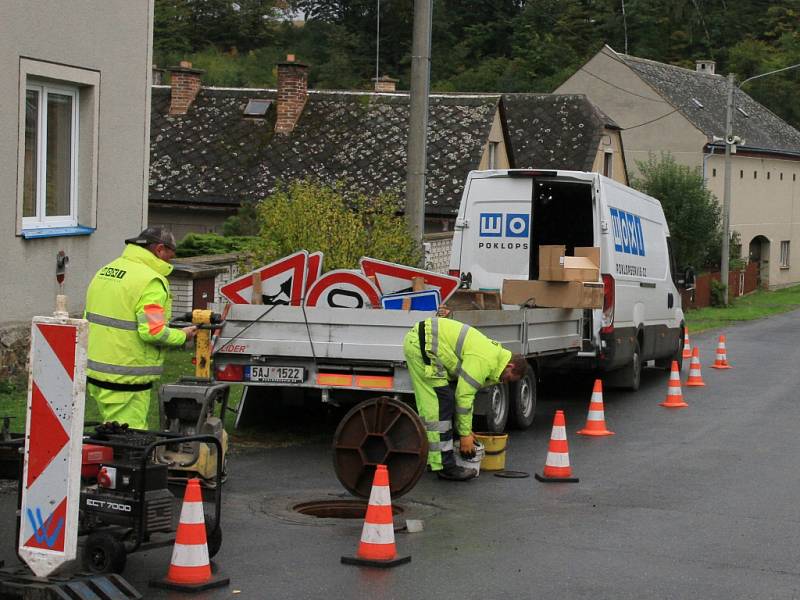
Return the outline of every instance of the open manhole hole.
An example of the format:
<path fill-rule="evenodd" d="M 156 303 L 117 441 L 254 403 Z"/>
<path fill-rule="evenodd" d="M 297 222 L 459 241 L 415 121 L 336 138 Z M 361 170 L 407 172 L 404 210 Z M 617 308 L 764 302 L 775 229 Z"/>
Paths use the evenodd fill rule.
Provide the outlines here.
<path fill-rule="evenodd" d="M 293 511 L 301 514 L 321 518 L 346 519 L 364 519 L 367 512 L 368 502 L 364 500 L 320 500 L 295 504 L 292 508 Z M 400 507 L 393 504 L 392 509 L 393 516 L 401 515 L 405 511 Z"/>

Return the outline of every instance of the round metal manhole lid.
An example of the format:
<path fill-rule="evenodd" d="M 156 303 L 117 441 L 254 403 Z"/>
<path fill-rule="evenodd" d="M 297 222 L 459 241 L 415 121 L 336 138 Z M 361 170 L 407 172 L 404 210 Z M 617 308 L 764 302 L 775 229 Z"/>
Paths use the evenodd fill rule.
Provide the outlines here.
<path fill-rule="evenodd" d="M 292 507 L 293 511 L 305 515 L 320 518 L 349 519 L 364 519 L 367 511 L 368 501 L 362 500 L 335 499 L 337 500 L 319 500 L 299 503 Z M 404 508 L 394 505 L 391 507 L 393 516 L 403 515 Z"/>
<path fill-rule="evenodd" d="M 333 446 L 334 454 L 333 459 L 335 472 L 340 482 L 351 494 L 363 498 L 369 498 L 377 465 L 384 464 L 388 467 L 391 498 L 400 497 L 411 490 L 425 471 L 428 451 L 427 435 L 422 422 L 412 408 L 400 401 L 389 397 L 379 397 L 362 402 L 351 409 L 340 422 L 334 435 Z"/>

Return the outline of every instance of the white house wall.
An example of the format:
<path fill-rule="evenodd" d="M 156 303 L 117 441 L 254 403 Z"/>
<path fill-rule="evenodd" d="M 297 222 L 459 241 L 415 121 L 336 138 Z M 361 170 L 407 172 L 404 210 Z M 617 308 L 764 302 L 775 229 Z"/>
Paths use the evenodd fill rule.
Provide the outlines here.
<path fill-rule="evenodd" d="M 3 307 L 0 325 L 27 321 L 34 315 L 52 313 L 58 288 L 55 277 L 56 255 L 62 249 L 69 257 L 65 288 L 71 312 L 81 311 L 87 284 L 95 271 L 122 251 L 124 238 L 138 233 L 146 222 L 153 0 L 105 0 L 101 2 L 54 2 L 50 0 L 27 0 L 23 2 L 4 2 L 0 24 L 0 74 L 5 84 L 0 89 L 0 158 L 0 187 L 4 195 L 0 208 L 0 269 L 4 280 L 0 290 L 0 303 Z M 79 192 L 79 203 L 93 202 L 93 214 L 79 213 L 79 224 L 97 228 L 91 235 L 26 240 L 19 235 L 20 223 L 17 205 L 18 171 L 20 153 L 21 107 L 21 65 L 23 61 L 34 61 L 57 72 L 60 67 L 79 69 L 98 80 L 97 92 L 96 155 L 88 162 L 81 160 L 81 170 L 95 169 L 90 190 L 83 186 Z"/>

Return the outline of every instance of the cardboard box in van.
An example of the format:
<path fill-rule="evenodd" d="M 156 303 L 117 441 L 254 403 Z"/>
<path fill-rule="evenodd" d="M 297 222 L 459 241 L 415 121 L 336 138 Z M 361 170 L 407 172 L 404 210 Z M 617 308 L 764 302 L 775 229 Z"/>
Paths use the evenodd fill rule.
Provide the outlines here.
<path fill-rule="evenodd" d="M 580 282 L 566 281 L 560 282 L 533 280 L 504 280 L 501 297 L 503 304 L 559 308 L 585 308 L 598 309 L 603 307 L 603 282 Z"/>
<path fill-rule="evenodd" d="M 599 277 L 600 251 L 599 247 L 575 247 L 574 256 L 566 256 L 566 249 L 564 245 L 540 245 L 539 250 L 539 281 L 567 281 L 582 282 L 597 281 Z"/>

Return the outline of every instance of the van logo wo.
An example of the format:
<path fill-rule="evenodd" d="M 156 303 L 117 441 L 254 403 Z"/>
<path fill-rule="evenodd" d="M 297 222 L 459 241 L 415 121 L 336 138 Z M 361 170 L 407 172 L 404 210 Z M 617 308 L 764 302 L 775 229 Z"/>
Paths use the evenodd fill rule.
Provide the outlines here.
<path fill-rule="evenodd" d="M 645 256 L 645 244 L 641 219 L 639 216 L 611 207 L 610 210 L 612 220 L 615 249 L 616 251 L 636 256 Z"/>
<path fill-rule="evenodd" d="M 480 224 L 479 237 L 493 237 L 526 238 L 529 236 L 529 225 L 530 215 L 523 213 L 480 213 Z"/>

